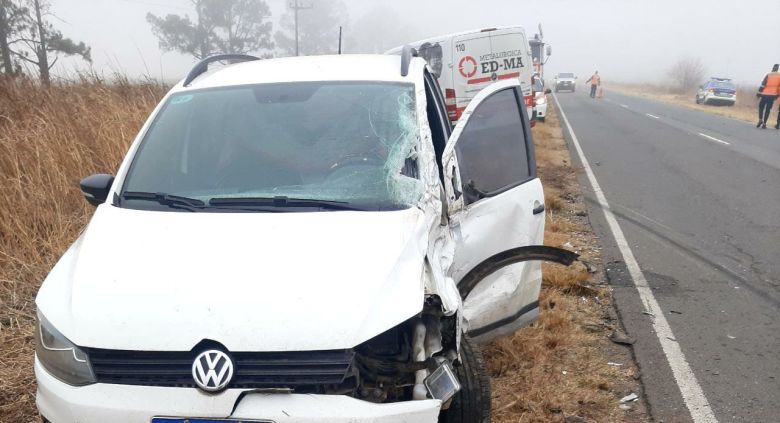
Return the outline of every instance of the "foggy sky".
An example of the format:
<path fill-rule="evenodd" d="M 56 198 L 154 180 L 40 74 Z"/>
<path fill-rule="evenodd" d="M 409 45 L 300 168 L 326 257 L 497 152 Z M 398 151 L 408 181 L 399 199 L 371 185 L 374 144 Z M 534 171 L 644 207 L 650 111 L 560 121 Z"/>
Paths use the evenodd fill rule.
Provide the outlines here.
<path fill-rule="evenodd" d="M 377 5 L 393 8 L 401 20 L 397 27 L 406 29 L 402 37 L 409 36 L 409 41 L 452 32 L 506 25 L 523 25 L 530 36 L 537 32 L 537 23 L 543 24 L 545 40 L 554 48 L 546 70 L 548 78 L 555 72 L 574 72 L 584 77 L 598 69 L 606 85 L 611 81 L 642 82 L 663 82 L 670 65 L 680 58 L 697 57 L 704 62 L 708 75 L 731 77 L 740 82 L 757 85 L 773 64 L 780 61 L 780 0 L 748 0 L 736 1 L 714 0 L 492 0 L 345 0 L 352 23 Z M 163 53 L 145 18 L 147 12 L 163 15 L 169 13 L 193 15 L 187 0 L 51 0 L 56 18 L 52 21 L 66 36 L 85 42 L 93 48 L 94 70 L 104 73 L 120 72 L 133 76 L 148 75 L 171 82 L 183 78 L 195 60 L 177 53 Z M 64 60 L 55 69 L 56 74 L 65 75 L 87 66 L 75 60 Z M 266 0 L 272 10 L 275 24 L 285 11 L 286 0 Z M 347 37 L 364 35 L 346 33 Z"/>

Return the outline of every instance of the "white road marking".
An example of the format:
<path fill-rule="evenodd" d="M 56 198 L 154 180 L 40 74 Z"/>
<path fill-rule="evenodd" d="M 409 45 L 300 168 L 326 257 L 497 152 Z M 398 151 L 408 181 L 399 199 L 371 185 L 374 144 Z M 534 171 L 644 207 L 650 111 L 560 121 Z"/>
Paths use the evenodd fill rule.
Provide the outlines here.
<path fill-rule="evenodd" d="M 695 423 L 718 423 L 705 395 L 683 353 L 666 319 L 660 306 L 656 300 L 640 267 L 628 243 L 586 158 L 578 140 L 556 96 L 553 95 L 562 118 L 570 135 L 573 143 L 610 229 L 616 241 L 646 312 L 653 316 L 653 328 L 672 371 L 685 403 Z"/>
<path fill-rule="evenodd" d="M 731 145 L 730 143 L 713 137 L 703 133 L 699 133 L 697 134 L 712 141 L 720 143 L 726 145 Z"/>
<path fill-rule="evenodd" d="M 629 109 L 629 106 L 624 104 L 619 104 L 620 106 L 626 109 Z"/>
<path fill-rule="evenodd" d="M 655 119 L 660 119 L 660 117 L 647 113 L 646 114 L 647 116 Z"/>

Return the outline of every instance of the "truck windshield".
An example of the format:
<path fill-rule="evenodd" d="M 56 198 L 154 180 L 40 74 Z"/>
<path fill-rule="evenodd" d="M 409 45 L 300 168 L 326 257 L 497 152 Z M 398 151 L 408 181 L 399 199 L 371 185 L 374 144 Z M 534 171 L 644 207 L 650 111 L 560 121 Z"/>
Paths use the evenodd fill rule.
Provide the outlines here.
<path fill-rule="evenodd" d="M 311 204 L 337 202 L 363 210 L 380 210 L 406 208 L 415 202 L 419 184 L 414 156 L 418 140 L 412 85 L 374 82 L 301 82 L 220 88 L 181 93 L 171 96 L 156 117 L 132 162 L 120 196 L 120 207 L 163 210 L 167 201 L 155 202 L 137 193 L 156 193 L 158 199 L 182 197 L 213 207 L 202 207 L 204 211 L 220 208 L 217 204 L 230 204 L 230 199 L 284 198 L 286 204 Z M 307 199 L 304 203 L 294 203 L 295 199 Z M 231 204 L 243 204 L 250 202 L 235 201 Z M 173 212 L 182 208 L 168 208 Z"/>

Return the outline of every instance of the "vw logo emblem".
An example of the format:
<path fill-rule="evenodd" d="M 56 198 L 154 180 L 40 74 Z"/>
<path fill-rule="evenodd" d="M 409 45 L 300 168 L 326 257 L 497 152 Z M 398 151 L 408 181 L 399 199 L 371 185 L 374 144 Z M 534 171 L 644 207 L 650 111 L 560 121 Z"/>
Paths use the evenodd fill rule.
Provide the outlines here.
<path fill-rule="evenodd" d="M 192 368 L 192 376 L 197 386 L 201 389 L 208 392 L 218 392 L 226 388 L 233 377 L 234 371 L 234 366 L 232 361 L 227 354 L 219 350 L 207 350 L 198 355 L 194 361 Z"/>

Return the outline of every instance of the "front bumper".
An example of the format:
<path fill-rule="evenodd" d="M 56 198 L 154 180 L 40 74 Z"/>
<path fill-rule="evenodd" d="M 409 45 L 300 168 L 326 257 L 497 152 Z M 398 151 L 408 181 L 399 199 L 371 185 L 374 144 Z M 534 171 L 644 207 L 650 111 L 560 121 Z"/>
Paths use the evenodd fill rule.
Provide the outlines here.
<path fill-rule="evenodd" d="M 98 384 L 81 387 L 75 387 L 62 383 L 44 370 L 36 356 L 34 368 L 38 384 L 37 405 L 41 415 L 53 423 L 150 423 L 152 418 L 158 416 L 268 420 L 278 423 L 295 423 L 316 422 L 339 423 L 356 422 L 379 423 L 403 422 L 412 423 L 437 423 L 441 404 L 438 400 L 411 401 L 387 404 L 376 404 L 340 395 L 283 394 L 251 393 L 241 396 L 243 389 L 230 389 L 214 396 L 192 388 L 177 388 Z"/>
<path fill-rule="evenodd" d="M 560 82 L 556 84 L 555 88 L 558 90 L 575 90 L 576 84 L 574 83 L 562 82 Z"/>

